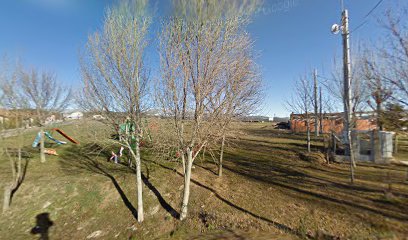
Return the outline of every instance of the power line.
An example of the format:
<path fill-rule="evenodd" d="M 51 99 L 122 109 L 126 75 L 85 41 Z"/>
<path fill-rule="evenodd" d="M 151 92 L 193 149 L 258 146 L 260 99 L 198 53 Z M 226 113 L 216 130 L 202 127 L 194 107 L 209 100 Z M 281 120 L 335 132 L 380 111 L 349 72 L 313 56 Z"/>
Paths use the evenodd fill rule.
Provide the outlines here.
<path fill-rule="evenodd" d="M 379 5 L 383 2 L 383 0 L 379 0 L 379 2 L 365 15 L 364 19 L 368 17 Z"/>
<path fill-rule="evenodd" d="M 365 20 L 352 30 L 349 32 L 351 33 L 356 31 L 363 26 L 368 22 L 368 19 L 367 19 L 380 5 L 384 0 L 379 0 L 375 6 L 374 4 L 374 7 L 362 18 Z"/>
<path fill-rule="evenodd" d="M 352 33 L 356 31 L 363 26 L 369 21 L 367 20 L 364 21 L 352 30 L 350 33 Z"/>

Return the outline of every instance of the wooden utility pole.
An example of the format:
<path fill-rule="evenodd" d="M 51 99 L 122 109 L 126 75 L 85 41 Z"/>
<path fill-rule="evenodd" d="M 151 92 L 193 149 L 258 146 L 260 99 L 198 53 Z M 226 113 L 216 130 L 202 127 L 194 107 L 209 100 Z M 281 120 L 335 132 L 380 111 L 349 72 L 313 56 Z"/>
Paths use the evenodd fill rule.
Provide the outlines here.
<path fill-rule="evenodd" d="M 320 129 L 319 131 L 322 135 L 323 133 L 323 115 L 322 110 L 323 112 L 322 99 L 322 89 L 323 88 L 319 87 L 319 115 L 320 119 L 319 124 L 319 129 Z"/>
<path fill-rule="evenodd" d="M 344 63 L 343 67 L 344 73 L 344 107 L 345 121 L 344 128 L 346 141 L 346 155 L 350 155 L 350 159 L 351 183 L 355 182 L 354 181 L 354 155 L 352 150 L 351 127 L 352 129 L 351 122 L 352 116 L 351 107 L 352 103 L 351 102 L 351 74 L 350 76 L 351 70 L 350 55 L 349 32 L 349 25 L 348 10 L 344 9 L 342 13 L 342 26 L 343 48 L 343 59 Z"/>
<path fill-rule="evenodd" d="M 314 78 L 314 113 L 315 125 L 314 123 L 315 129 L 315 136 L 317 137 L 319 136 L 319 132 L 318 128 L 319 124 L 318 109 L 318 105 L 317 88 L 318 88 L 317 83 L 317 71 L 315 68 L 313 76 Z"/>

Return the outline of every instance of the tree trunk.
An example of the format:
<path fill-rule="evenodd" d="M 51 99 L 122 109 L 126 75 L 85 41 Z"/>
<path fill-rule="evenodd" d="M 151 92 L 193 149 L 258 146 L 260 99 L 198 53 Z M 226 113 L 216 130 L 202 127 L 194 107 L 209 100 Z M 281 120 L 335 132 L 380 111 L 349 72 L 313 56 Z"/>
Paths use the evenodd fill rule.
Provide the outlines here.
<path fill-rule="evenodd" d="M 225 141 L 225 134 L 223 134 L 221 146 L 220 156 L 219 161 L 218 176 L 221 177 L 222 175 L 222 170 L 223 156 Z"/>
<path fill-rule="evenodd" d="M 381 116 L 382 114 L 381 115 L 382 111 L 382 108 L 381 103 L 377 103 L 377 110 L 376 108 L 377 114 L 377 124 L 380 131 L 383 131 L 383 125 Z"/>
<path fill-rule="evenodd" d="M 143 203 L 142 186 L 141 169 L 141 164 L 140 149 L 139 145 L 140 141 L 140 137 L 138 133 L 137 133 L 135 137 L 135 155 L 136 169 L 136 173 L 137 193 L 137 197 L 138 205 L 137 209 L 138 215 L 138 222 L 143 222 L 144 218 Z"/>
<path fill-rule="evenodd" d="M 395 136 L 394 150 L 394 154 L 397 154 L 398 152 L 398 133 L 396 133 Z"/>
<path fill-rule="evenodd" d="M 10 155 L 6 149 L 6 153 L 7 155 L 10 160 L 10 165 L 12 173 L 12 181 L 9 185 L 4 188 L 4 190 L 3 213 L 9 209 L 12 195 L 12 193 L 18 186 L 22 180 L 22 172 L 21 163 L 22 157 L 21 152 L 21 148 L 18 148 L 18 155 L 17 166 L 16 166 L 15 162 L 14 157 L 10 156 Z M 17 167 L 17 171 L 16 172 L 16 167 Z"/>
<path fill-rule="evenodd" d="M 184 220 L 185 219 L 187 215 L 189 198 L 190 192 L 191 172 L 192 164 L 193 161 L 192 156 L 192 150 L 188 149 L 187 152 L 187 163 L 186 161 L 187 166 L 186 166 L 184 174 L 184 188 L 182 204 L 181 209 L 180 220 Z"/>
<path fill-rule="evenodd" d="M 308 152 L 311 152 L 311 146 L 310 131 L 310 122 L 308 114 L 306 117 L 307 117 L 306 123 L 307 125 L 307 146 Z"/>
<path fill-rule="evenodd" d="M 18 150 L 18 158 L 17 167 L 17 171 L 16 180 L 15 178 L 16 185 L 21 182 L 22 178 L 22 167 L 21 169 L 22 162 L 21 147 L 19 147 Z"/>
<path fill-rule="evenodd" d="M 44 135 L 44 130 L 42 126 L 40 129 L 40 137 L 41 135 L 40 144 L 40 162 L 43 163 L 46 161 L 45 153 L 44 151 L 45 147 L 44 144 L 45 140 Z"/>
<path fill-rule="evenodd" d="M 352 185 L 354 182 L 354 170 L 355 166 L 354 151 L 352 143 L 352 140 L 351 135 L 349 130 L 348 137 L 348 145 L 350 160 L 350 180 Z"/>
<path fill-rule="evenodd" d="M 322 90 L 320 86 L 319 91 L 319 116 L 320 120 L 319 121 L 319 125 L 320 133 L 323 134 L 323 116 L 322 109 L 323 111 L 322 100 Z"/>
<path fill-rule="evenodd" d="M 4 194 L 3 209 L 3 213 L 7 211 L 8 210 L 10 206 L 11 194 L 12 191 L 11 186 L 6 186 L 4 189 Z"/>
<path fill-rule="evenodd" d="M 318 100 L 317 91 L 318 87 L 317 80 L 317 71 L 315 68 L 314 73 L 314 121 L 315 119 L 314 127 L 315 137 L 318 137 L 319 135 L 318 127 L 319 125 L 318 108 Z"/>

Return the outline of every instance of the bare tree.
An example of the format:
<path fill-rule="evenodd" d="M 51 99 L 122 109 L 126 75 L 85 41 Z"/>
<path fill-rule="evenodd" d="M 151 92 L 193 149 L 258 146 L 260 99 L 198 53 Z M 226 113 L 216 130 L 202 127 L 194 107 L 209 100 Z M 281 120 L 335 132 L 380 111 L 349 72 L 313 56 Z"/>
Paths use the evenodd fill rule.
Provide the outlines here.
<path fill-rule="evenodd" d="M 313 104 L 313 94 L 312 96 L 313 90 L 313 86 L 311 81 L 305 76 L 301 76 L 295 83 L 291 99 L 286 101 L 286 108 L 295 113 L 302 114 L 302 121 L 306 121 L 307 143 L 307 151 L 311 153 L 310 125 L 310 112 L 312 108 Z"/>
<path fill-rule="evenodd" d="M 212 142 L 218 142 L 220 135 L 220 119 L 227 101 L 219 100 L 223 102 L 215 103 L 215 99 L 220 99 L 216 94 L 223 94 L 223 90 L 226 86 L 225 81 L 228 79 L 226 69 L 233 68 L 231 59 L 237 50 L 237 46 L 241 46 L 245 33 L 242 29 L 248 21 L 248 17 L 245 7 L 250 6 L 257 1 L 190 1 L 180 0 L 175 2 L 175 15 L 164 25 L 160 45 L 162 77 L 157 87 L 157 98 L 165 114 L 172 117 L 173 121 L 172 126 L 176 145 L 182 162 L 184 175 L 184 188 L 180 217 L 181 221 L 186 218 L 189 200 L 190 190 L 191 169 L 194 161 L 201 150 Z"/>
<path fill-rule="evenodd" d="M 5 185 L 4 191 L 3 212 L 5 212 L 9 209 L 13 194 L 18 188 L 24 179 L 25 171 L 23 168 L 22 159 L 22 145 L 23 139 L 21 134 L 21 130 L 16 130 L 18 131 L 17 136 L 13 144 L 13 148 L 10 148 L 5 145 L 4 146 L 3 152 L 10 161 L 10 168 L 12 173 L 12 177 L 10 183 Z M 27 161 L 24 165 L 27 166 Z"/>
<path fill-rule="evenodd" d="M 144 59 L 145 48 L 148 44 L 148 32 L 151 21 L 151 16 L 148 10 L 148 0 L 127 0 L 121 2 L 113 8 L 107 10 L 104 21 L 103 29 L 90 36 L 84 52 L 81 57 L 81 67 L 84 86 L 83 97 L 88 99 L 82 106 L 94 111 L 102 111 L 108 118 L 112 127 L 116 129 L 120 122 L 128 122 L 130 126 L 128 131 L 115 142 L 127 148 L 135 161 L 138 208 L 138 222 L 144 221 L 141 170 L 141 155 L 139 146 L 143 133 L 142 129 L 141 112 L 144 106 L 148 73 Z"/>
<path fill-rule="evenodd" d="M 369 97 L 369 93 L 365 87 L 364 77 L 363 66 L 364 61 L 362 52 L 359 47 L 355 52 L 352 53 L 352 57 L 351 88 L 351 102 L 352 104 L 351 109 L 353 117 L 352 122 L 355 122 L 355 116 L 357 112 L 364 111 L 367 107 L 367 101 Z M 328 93 L 335 99 L 337 100 L 336 103 L 340 106 L 332 106 L 337 109 L 341 109 L 340 105 L 342 105 L 344 97 L 343 74 L 343 67 L 342 62 L 337 61 L 334 57 L 333 64 L 331 74 L 331 78 L 324 84 Z"/>
<path fill-rule="evenodd" d="M 10 183 L 5 186 L 4 190 L 3 213 L 9 209 L 13 194 L 18 188 L 22 182 L 24 177 L 25 171 L 22 166 L 22 143 L 23 141 L 20 126 L 24 113 L 23 108 L 25 101 L 24 97 L 19 90 L 18 79 L 21 69 L 21 65 L 17 64 L 14 69 L 10 69 L 7 65 L 7 61 L 5 58 L 3 68 L 1 69 L 0 84 L 0 106 L 4 107 L 9 116 L 13 116 L 15 120 L 15 130 L 17 133 L 15 138 L 6 143 L 2 135 L 1 137 L 2 154 L 6 155 L 10 162 L 12 177 Z M 0 130 L 3 130 L 3 123 Z M 24 166 L 27 167 L 27 161 Z"/>
<path fill-rule="evenodd" d="M 348 108 L 351 112 L 352 118 L 349 123 L 349 131 L 352 131 L 356 124 L 357 120 L 357 113 L 363 111 L 367 109 L 367 104 L 369 97 L 369 92 L 365 86 L 363 66 L 364 65 L 364 61 L 361 48 L 361 44 L 356 44 L 356 50 L 352 52 L 351 61 L 352 68 L 351 77 L 351 86 L 350 84 L 351 92 L 351 104 Z M 343 77 L 344 77 L 343 67 L 334 57 L 334 62 L 333 66 L 331 82 L 327 85 L 327 89 L 331 94 L 334 98 L 338 99 L 337 103 L 345 103 L 345 93 Z M 346 145 L 346 155 L 350 155 L 350 162 L 351 182 L 353 182 L 354 176 L 354 169 L 356 165 L 354 158 L 354 154 L 352 139 L 350 133 L 345 135 L 349 137 L 344 137 L 343 141 Z M 347 123 L 345 115 L 343 121 L 344 125 Z M 347 106 L 350 104 L 346 104 Z"/>
<path fill-rule="evenodd" d="M 64 87 L 59 83 L 55 74 L 50 72 L 42 71 L 40 74 L 38 70 L 34 68 L 30 70 L 22 70 L 20 79 L 19 79 L 18 83 L 21 93 L 18 94 L 24 97 L 24 109 L 31 109 L 35 110 L 38 123 L 40 127 L 41 140 L 40 141 L 40 160 L 43 164 L 45 162 L 44 143 L 44 127 L 47 114 L 54 112 L 61 112 L 68 107 L 71 101 L 71 89 Z"/>
<path fill-rule="evenodd" d="M 395 87 L 395 91 L 392 97 L 394 100 L 402 104 L 406 107 L 408 106 L 408 30 L 407 17 L 408 9 L 408 5 L 403 5 L 398 12 L 389 10 L 385 13 L 386 17 L 385 23 L 383 24 L 388 33 L 386 36 L 384 46 L 381 50 L 381 53 L 387 64 L 388 71 L 381 76 Z"/>
<path fill-rule="evenodd" d="M 392 95 L 392 90 L 390 85 L 385 76 L 388 69 L 383 63 L 382 59 L 380 58 L 374 53 L 367 49 L 363 59 L 362 65 L 364 76 L 365 86 L 367 87 L 370 97 L 367 101 L 369 106 L 376 112 L 377 124 L 379 130 L 384 130 L 383 117 L 384 104 L 391 99 Z"/>
<path fill-rule="evenodd" d="M 318 137 L 319 135 L 319 120 L 320 122 L 319 113 L 319 109 L 318 90 L 318 86 L 317 71 L 318 70 L 314 69 L 313 74 L 313 95 L 312 102 L 314 109 L 314 129 L 315 137 Z"/>
<path fill-rule="evenodd" d="M 233 120 L 243 116 L 247 116 L 256 112 L 259 108 L 259 104 L 262 98 L 261 89 L 261 83 L 258 69 L 254 61 L 254 57 L 252 51 L 252 44 L 248 36 L 244 35 L 241 35 L 234 41 L 235 47 L 230 49 L 228 56 L 229 62 L 229 66 L 226 70 L 224 78 L 220 78 L 221 81 L 219 90 L 216 94 L 210 95 L 209 106 L 214 113 L 218 114 L 219 121 L 216 123 L 221 131 L 219 131 L 221 142 L 219 151 L 218 168 L 218 176 L 222 176 L 223 157 L 225 145 L 226 135 L 231 133 L 231 124 Z"/>

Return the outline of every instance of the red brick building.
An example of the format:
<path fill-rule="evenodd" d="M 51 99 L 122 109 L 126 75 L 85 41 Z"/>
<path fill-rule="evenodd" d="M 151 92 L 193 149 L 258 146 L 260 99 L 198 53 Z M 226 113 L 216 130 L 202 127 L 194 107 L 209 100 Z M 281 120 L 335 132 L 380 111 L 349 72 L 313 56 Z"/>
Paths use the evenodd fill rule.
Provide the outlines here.
<path fill-rule="evenodd" d="M 332 131 L 337 133 L 341 133 L 343 129 L 343 117 L 344 113 L 325 113 L 323 115 L 322 128 L 324 133 L 328 133 Z M 359 130 L 372 130 L 377 128 L 374 112 L 363 112 L 361 113 L 356 113 L 356 117 L 354 129 Z M 306 132 L 307 126 L 306 128 L 306 123 L 305 114 L 294 114 L 292 113 L 289 120 L 290 128 L 293 132 Z M 309 114 L 310 118 L 310 124 L 311 132 L 314 132 L 316 124 L 315 123 L 314 114 Z M 318 122 L 318 128 L 320 128 Z"/>

